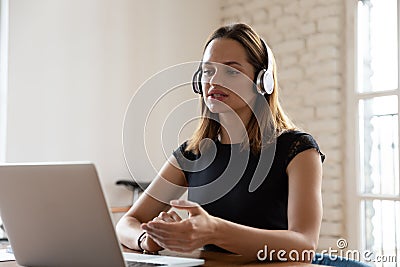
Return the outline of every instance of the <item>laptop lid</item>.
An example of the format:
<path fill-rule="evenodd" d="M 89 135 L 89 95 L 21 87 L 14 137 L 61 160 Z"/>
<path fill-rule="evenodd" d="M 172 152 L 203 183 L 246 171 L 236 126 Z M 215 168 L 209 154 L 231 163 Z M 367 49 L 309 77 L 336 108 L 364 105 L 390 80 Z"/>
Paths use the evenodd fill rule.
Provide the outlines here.
<path fill-rule="evenodd" d="M 94 165 L 90 163 L 48 164 L 24 164 L 4 165 L 0 166 L 0 214 L 6 229 L 16 260 L 20 265 L 29 266 L 118 266 L 125 266 L 120 246 L 115 233 L 111 218 Z"/>
<path fill-rule="evenodd" d="M 101 266 L 125 266 L 125 260 L 131 266 L 196 266 L 204 264 L 205 260 L 194 258 L 148 255 L 133 253 L 122 253 L 121 248 L 115 233 L 111 218 L 98 177 L 95 166 L 90 163 L 32 163 L 30 164 L 14 164 L 0 165 L 0 215 L 5 225 L 16 260 L 20 265 L 31 266 Z"/>

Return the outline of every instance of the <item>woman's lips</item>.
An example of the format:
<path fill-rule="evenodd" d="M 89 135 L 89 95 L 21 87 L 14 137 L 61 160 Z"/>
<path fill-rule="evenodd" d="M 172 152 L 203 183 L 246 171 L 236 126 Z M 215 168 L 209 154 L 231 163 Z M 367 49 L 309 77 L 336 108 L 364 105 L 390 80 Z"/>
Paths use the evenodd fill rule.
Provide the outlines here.
<path fill-rule="evenodd" d="M 228 96 L 228 95 L 221 91 L 217 90 L 210 90 L 208 93 L 208 98 L 211 99 L 215 99 L 221 101 L 225 100 Z"/>

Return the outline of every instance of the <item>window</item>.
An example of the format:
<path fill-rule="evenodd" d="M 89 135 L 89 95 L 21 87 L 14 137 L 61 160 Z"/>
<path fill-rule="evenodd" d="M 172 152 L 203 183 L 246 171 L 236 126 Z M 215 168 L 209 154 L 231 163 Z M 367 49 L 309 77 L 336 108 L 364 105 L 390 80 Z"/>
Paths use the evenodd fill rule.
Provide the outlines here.
<path fill-rule="evenodd" d="M 355 150 L 356 166 L 355 174 L 357 181 L 352 190 L 356 192 L 355 197 L 350 197 L 356 204 L 357 212 L 361 227 L 358 233 L 358 239 L 359 249 L 371 251 L 376 255 L 387 256 L 396 256 L 397 262 L 400 257 L 400 193 L 399 170 L 399 91 L 399 8 L 400 0 L 358 0 L 356 9 L 357 13 L 356 26 L 356 78 L 352 101 L 353 109 L 356 114 L 354 118 L 356 137 L 352 149 Z M 386 263 L 379 262 L 375 266 L 400 266 L 396 262 Z M 358 222 L 353 218 L 353 223 Z"/>

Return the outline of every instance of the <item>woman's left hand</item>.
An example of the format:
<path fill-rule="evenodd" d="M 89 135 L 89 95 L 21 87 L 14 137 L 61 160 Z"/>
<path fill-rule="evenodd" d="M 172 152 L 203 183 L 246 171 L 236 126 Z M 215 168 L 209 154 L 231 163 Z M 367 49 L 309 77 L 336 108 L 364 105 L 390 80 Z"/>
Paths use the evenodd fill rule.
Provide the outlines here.
<path fill-rule="evenodd" d="M 159 245 L 164 248 L 174 251 L 183 252 L 190 252 L 207 244 L 212 244 L 212 238 L 216 230 L 216 225 L 217 223 L 215 218 L 207 213 L 201 206 L 196 203 L 184 200 L 174 200 L 170 202 L 171 206 L 181 210 L 185 210 L 189 212 L 189 217 L 180 221 L 167 222 L 162 220 L 154 221 L 142 224 L 142 229 L 146 231 L 149 236 Z"/>

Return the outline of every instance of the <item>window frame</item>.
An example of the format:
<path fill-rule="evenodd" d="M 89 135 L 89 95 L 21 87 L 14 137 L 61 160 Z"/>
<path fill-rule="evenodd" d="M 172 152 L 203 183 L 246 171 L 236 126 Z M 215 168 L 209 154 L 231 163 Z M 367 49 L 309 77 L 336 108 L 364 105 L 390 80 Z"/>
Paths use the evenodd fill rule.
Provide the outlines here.
<path fill-rule="evenodd" d="M 357 55 L 356 53 L 357 41 L 356 35 L 357 31 L 357 10 L 358 0 L 352 0 L 350 1 L 345 1 L 346 17 L 346 42 L 345 57 L 348 61 L 343 63 L 346 67 L 346 77 L 345 81 L 346 95 L 346 121 L 345 148 L 344 185 L 346 189 L 345 201 L 346 207 L 345 220 L 345 230 L 349 248 L 352 249 L 359 249 L 361 245 L 359 224 L 354 223 L 354 216 L 360 219 L 360 208 L 356 206 L 359 201 L 356 196 L 358 195 L 358 179 L 353 179 L 359 176 L 358 151 L 359 153 L 358 131 L 356 115 L 358 113 L 356 97 L 356 93 Z"/>
<path fill-rule="evenodd" d="M 359 0 L 352 0 L 350 1 L 345 1 L 346 17 L 346 27 L 347 25 L 346 35 L 345 58 L 344 63 L 346 67 L 345 78 L 346 98 L 346 114 L 345 167 L 345 178 L 344 185 L 346 189 L 345 199 L 346 213 L 345 228 L 349 249 L 363 249 L 364 239 L 362 232 L 364 226 L 364 222 L 361 217 L 361 204 L 363 200 L 381 200 L 400 201 L 400 196 L 389 196 L 381 194 L 365 194 L 360 191 L 360 182 L 361 178 L 360 169 L 360 162 L 359 115 L 359 101 L 363 99 L 371 99 L 384 96 L 397 96 L 398 100 L 397 113 L 398 111 L 398 130 L 400 134 L 400 0 L 397 0 L 397 29 L 398 33 L 397 37 L 398 45 L 398 89 L 372 92 L 358 92 L 357 88 L 357 13 Z M 398 151 L 400 160 L 400 148 Z M 400 141 L 400 135 L 397 140 Z"/>

